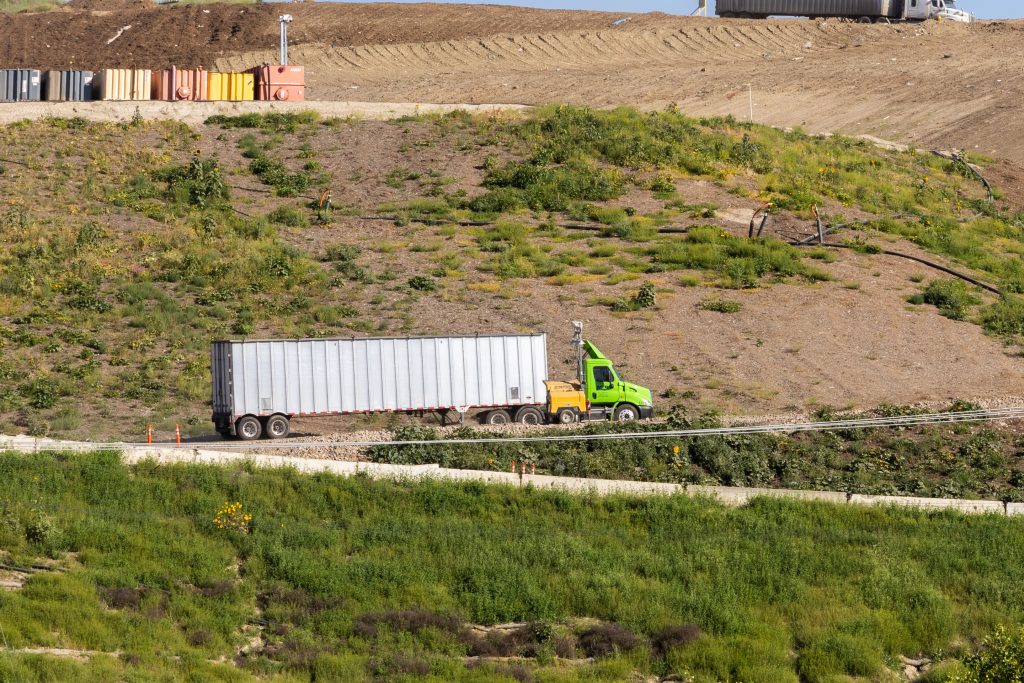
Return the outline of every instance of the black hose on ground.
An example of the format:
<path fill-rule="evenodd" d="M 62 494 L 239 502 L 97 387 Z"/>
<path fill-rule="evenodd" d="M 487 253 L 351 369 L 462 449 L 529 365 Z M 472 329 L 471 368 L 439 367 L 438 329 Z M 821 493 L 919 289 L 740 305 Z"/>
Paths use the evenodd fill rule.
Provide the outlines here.
<path fill-rule="evenodd" d="M 969 162 L 961 153 L 955 152 L 948 152 L 940 150 L 932 150 L 933 154 L 942 158 L 948 159 L 960 164 L 979 180 L 987 190 L 989 203 L 994 203 L 995 199 L 993 188 L 977 166 Z"/>
<path fill-rule="evenodd" d="M 958 278 L 1002 297 L 1003 293 L 997 288 L 967 275 L 923 258 L 897 251 L 885 249 L 880 249 L 878 253 L 908 259 L 938 270 Z M 817 246 L 831 248 L 839 248 L 856 250 L 858 246 L 849 244 L 835 243 L 807 244 L 800 242 L 791 242 L 791 246 Z"/>
<path fill-rule="evenodd" d="M 408 221 L 430 226 L 451 224 L 466 227 L 486 227 L 496 224 L 492 221 L 447 220 L 441 219 L 419 218 L 407 218 Z M 553 225 L 562 229 L 601 232 L 611 230 L 613 226 L 601 224 L 558 223 Z M 684 226 L 664 226 L 655 229 L 658 234 L 687 234 L 690 228 Z M 356 218 L 360 220 L 397 221 L 403 217 L 382 215 L 384 216 L 361 216 Z"/>

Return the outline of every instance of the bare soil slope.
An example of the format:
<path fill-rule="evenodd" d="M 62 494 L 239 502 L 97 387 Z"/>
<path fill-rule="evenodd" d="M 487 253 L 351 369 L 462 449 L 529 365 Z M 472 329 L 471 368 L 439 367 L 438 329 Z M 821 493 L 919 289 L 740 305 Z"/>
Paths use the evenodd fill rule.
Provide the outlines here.
<path fill-rule="evenodd" d="M 557 100 L 603 106 L 626 104 L 659 109 L 676 102 L 692 113 L 749 116 L 748 83 L 752 91 L 754 118 L 761 122 L 812 130 L 871 134 L 921 145 L 960 147 L 1024 162 L 1024 125 L 1017 113 L 1024 102 L 1022 79 L 1024 22 L 866 26 L 837 22 L 716 20 L 652 14 L 630 15 L 469 5 L 308 3 L 262 4 L 196 5 L 151 9 L 138 5 L 97 11 L 67 8 L 63 11 L 0 17 L 0 62 L 7 66 L 70 67 L 197 65 L 238 68 L 276 59 L 278 15 L 285 10 L 296 16 L 291 28 L 292 62 L 306 64 L 312 98 L 376 101 L 537 103 Z"/>

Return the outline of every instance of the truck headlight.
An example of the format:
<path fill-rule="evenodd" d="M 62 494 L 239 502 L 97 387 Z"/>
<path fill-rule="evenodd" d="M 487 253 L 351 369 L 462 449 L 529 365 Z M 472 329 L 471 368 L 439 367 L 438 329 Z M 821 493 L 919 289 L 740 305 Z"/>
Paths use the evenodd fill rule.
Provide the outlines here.
<path fill-rule="evenodd" d="M 653 407 L 653 402 L 649 399 L 643 399 L 642 402 L 642 406 L 645 407 Z"/>

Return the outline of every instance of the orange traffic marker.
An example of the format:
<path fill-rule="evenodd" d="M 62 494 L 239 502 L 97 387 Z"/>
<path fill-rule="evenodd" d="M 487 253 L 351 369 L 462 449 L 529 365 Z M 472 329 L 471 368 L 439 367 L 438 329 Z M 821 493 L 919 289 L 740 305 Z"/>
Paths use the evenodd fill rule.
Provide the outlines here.
<path fill-rule="evenodd" d="M 177 447 L 180 447 L 181 443 L 181 434 L 179 425 L 176 424 L 176 428 L 175 433 Z"/>

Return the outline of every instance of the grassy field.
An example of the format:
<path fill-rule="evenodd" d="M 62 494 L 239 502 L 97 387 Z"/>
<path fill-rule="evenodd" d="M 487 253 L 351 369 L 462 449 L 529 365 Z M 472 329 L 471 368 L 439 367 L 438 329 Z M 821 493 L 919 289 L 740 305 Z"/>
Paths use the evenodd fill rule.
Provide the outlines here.
<path fill-rule="evenodd" d="M 177 422 L 190 433 L 208 433 L 209 341 L 231 336 L 301 337 L 416 333 L 433 324 L 432 306 L 502 309 L 534 281 L 585 297 L 585 305 L 624 318 L 646 319 L 666 296 L 698 286 L 710 290 L 701 309 L 731 314 L 742 308 L 722 294 L 784 282 L 812 287 L 827 281 L 831 251 L 797 248 L 775 238 L 751 240 L 717 222 L 715 202 L 687 202 L 676 188 L 686 180 L 701 181 L 721 193 L 769 203 L 795 220 L 809 220 L 815 205 L 834 223 L 848 213 L 871 218 L 867 228 L 848 235 L 865 254 L 874 248 L 868 242 L 898 233 L 1003 287 L 1009 294 L 997 302 L 942 279 L 922 283 L 910 305 L 933 305 L 945 315 L 979 323 L 993 335 L 1018 340 L 1024 322 L 1021 220 L 1000 205 L 988 205 L 981 185 L 956 163 L 927 154 L 889 152 L 843 137 L 821 138 L 718 119 L 696 120 L 673 112 L 597 111 L 562 106 L 541 109 L 527 117 L 424 116 L 384 123 L 320 118 L 313 113 L 216 117 L 197 129 L 169 121 L 98 124 L 75 118 L 22 122 L 0 128 L 0 181 L 5 203 L 0 209 L 0 430 L 101 437 L 141 435 L 148 422 L 171 432 Z M 391 169 L 350 164 L 351 139 L 367 144 L 375 137 L 392 140 L 401 165 Z M 383 215 L 401 237 L 356 241 L 338 227 L 345 220 L 377 221 Z M 345 186 L 330 209 L 317 206 L 324 189 Z"/>
<path fill-rule="evenodd" d="M 1024 616 L 1024 521 L 1008 518 L 760 500 L 737 510 L 686 497 L 644 499 L 604 498 L 469 484 L 401 483 L 236 467 L 122 465 L 115 454 L 0 456 L 1 535 L 7 562 L 18 566 L 51 558 L 59 570 L 33 573 L 21 589 L 0 594 L 0 622 L 8 649 L 0 655 L 0 679 L 24 681 L 272 680 L 621 681 L 643 674 L 691 676 L 693 681 L 743 681 L 747 683 L 873 681 L 897 665 L 898 655 L 954 659 L 999 625 L 1018 623 Z M 85 661 L 16 651 L 39 646 L 92 651 Z M 471 631 L 467 624 L 526 623 L 512 633 Z"/>

